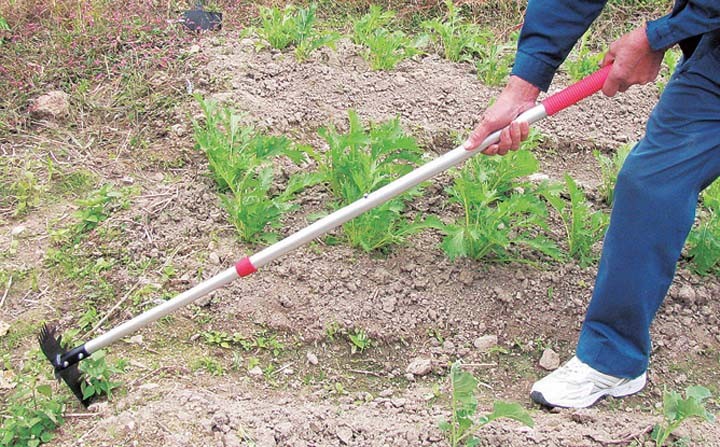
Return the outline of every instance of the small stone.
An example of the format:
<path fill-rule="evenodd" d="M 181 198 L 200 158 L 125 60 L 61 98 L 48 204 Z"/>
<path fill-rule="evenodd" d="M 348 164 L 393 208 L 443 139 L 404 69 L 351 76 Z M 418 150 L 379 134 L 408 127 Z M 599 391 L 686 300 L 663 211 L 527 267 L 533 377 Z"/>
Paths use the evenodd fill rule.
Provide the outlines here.
<path fill-rule="evenodd" d="M 694 288 L 689 285 L 685 284 L 680 289 L 678 292 L 678 299 L 682 301 L 690 304 L 694 304 L 696 300 L 696 294 Z"/>
<path fill-rule="evenodd" d="M 0 337 L 1 337 L 7 334 L 10 328 L 10 324 L 4 321 L 0 320 Z"/>
<path fill-rule="evenodd" d="M 12 237 L 13 236 L 16 236 L 22 233 L 26 230 L 26 227 L 24 225 L 21 225 L 14 227 L 11 232 Z"/>
<path fill-rule="evenodd" d="M 14 377 L 14 372 L 11 370 L 0 370 L 0 389 L 6 390 L 15 388 L 16 384 Z"/>
<path fill-rule="evenodd" d="M 306 358 L 309 364 L 310 363 L 312 365 L 318 365 L 319 361 L 317 356 L 313 353 L 312 352 L 308 352 L 306 355 Z"/>
<path fill-rule="evenodd" d="M 388 313 L 392 313 L 395 309 L 395 307 L 397 300 L 394 296 L 390 295 L 391 296 L 386 296 L 381 299 L 383 311 L 387 312 Z"/>
<path fill-rule="evenodd" d="M 185 136 L 187 132 L 187 130 L 183 124 L 177 123 L 179 124 L 174 124 L 171 128 L 172 131 L 176 136 L 181 137 Z"/>
<path fill-rule="evenodd" d="M 125 176 L 121 178 L 121 181 L 123 184 L 130 185 L 134 183 L 134 179 L 132 177 L 128 176 Z"/>
<path fill-rule="evenodd" d="M 397 408 L 401 408 L 405 406 L 407 402 L 407 400 L 403 398 L 394 398 L 396 399 L 391 399 L 391 402 L 393 406 Z"/>
<path fill-rule="evenodd" d="M 474 340 L 473 345 L 477 350 L 481 352 L 485 352 L 498 344 L 498 337 L 495 335 L 486 335 L 477 338 Z"/>
<path fill-rule="evenodd" d="M 391 389 L 385 389 L 378 393 L 378 396 L 382 398 L 386 398 L 392 396 L 392 395 L 394 391 Z"/>
<path fill-rule="evenodd" d="M 560 360 L 559 355 L 550 348 L 546 348 L 543 353 L 539 361 L 539 365 L 544 369 L 551 371 L 557 369 L 560 365 Z"/>
<path fill-rule="evenodd" d="M 29 106 L 29 112 L 33 118 L 40 119 L 57 119 L 68 115 L 69 111 L 69 95 L 62 91 L 51 91 L 35 99 Z"/>
<path fill-rule="evenodd" d="M 346 425 L 339 425 L 336 430 L 336 434 L 339 440 L 345 445 L 349 445 L 352 440 L 353 432 L 351 428 Z"/>
<path fill-rule="evenodd" d="M 193 45 L 189 47 L 188 52 L 190 54 L 195 54 L 200 52 L 200 46 L 196 44 Z"/>
<path fill-rule="evenodd" d="M 252 377 L 261 377 L 263 376 L 263 372 L 260 366 L 256 366 L 254 367 L 248 371 L 248 375 Z"/>
<path fill-rule="evenodd" d="M 221 261 L 219 254 L 216 252 L 211 252 L 208 257 L 208 260 L 212 263 L 216 265 L 218 265 L 222 262 Z"/>
<path fill-rule="evenodd" d="M 428 374 L 432 371 L 432 361 L 428 358 L 418 357 L 413 359 L 406 369 L 406 372 L 414 375 L 415 376 L 424 376 Z"/>
<path fill-rule="evenodd" d="M 284 375 L 289 376 L 294 374 L 294 370 L 291 368 L 286 368 L 283 372 Z"/>
<path fill-rule="evenodd" d="M 129 338 L 129 343 L 140 345 L 143 343 L 143 337 L 140 333 Z"/>

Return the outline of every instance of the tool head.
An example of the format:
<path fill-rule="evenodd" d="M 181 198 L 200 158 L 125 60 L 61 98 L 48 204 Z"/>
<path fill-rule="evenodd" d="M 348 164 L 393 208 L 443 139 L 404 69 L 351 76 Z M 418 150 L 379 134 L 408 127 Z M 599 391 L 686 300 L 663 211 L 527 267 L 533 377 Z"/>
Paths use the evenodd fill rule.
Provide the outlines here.
<path fill-rule="evenodd" d="M 222 28 L 222 13 L 216 12 L 204 11 L 199 4 L 194 10 L 187 11 L 183 14 L 182 23 L 189 29 L 193 31 L 210 30 L 216 31 Z"/>
<path fill-rule="evenodd" d="M 89 405 L 90 399 L 84 399 L 81 386 L 83 379 L 83 374 L 79 371 L 77 362 L 64 367 L 63 357 L 68 353 L 62 348 L 62 336 L 58 335 L 55 327 L 46 325 L 43 325 L 38 340 L 42 351 L 53 366 L 55 371 L 55 375 L 58 380 L 62 379 L 81 403 L 85 406 Z"/>

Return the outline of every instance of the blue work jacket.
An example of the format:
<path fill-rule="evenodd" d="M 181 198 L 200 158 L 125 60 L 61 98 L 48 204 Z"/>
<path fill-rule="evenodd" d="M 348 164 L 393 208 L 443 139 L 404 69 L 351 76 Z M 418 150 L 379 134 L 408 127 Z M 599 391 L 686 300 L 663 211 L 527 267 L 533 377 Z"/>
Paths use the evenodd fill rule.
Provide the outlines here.
<path fill-rule="evenodd" d="M 601 12 L 608 0 L 529 0 L 524 23 L 518 44 L 518 49 L 512 73 L 545 91 L 549 86 L 557 69 L 567 56 L 577 41 Z M 686 56 L 692 51 L 703 34 L 720 28 L 720 0 L 677 0 L 671 13 L 658 19 L 647 22 L 647 34 L 651 48 L 656 50 L 665 49 L 679 43 Z"/>

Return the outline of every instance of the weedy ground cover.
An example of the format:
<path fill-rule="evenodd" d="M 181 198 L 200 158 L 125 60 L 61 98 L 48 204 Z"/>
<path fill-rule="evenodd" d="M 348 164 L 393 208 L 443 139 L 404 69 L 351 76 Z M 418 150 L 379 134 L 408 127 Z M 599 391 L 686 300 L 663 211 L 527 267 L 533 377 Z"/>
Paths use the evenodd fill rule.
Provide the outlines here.
<path fill-rule="evenodd" d="M 608 205 L 612 205 L 614 198 L 614 191 L 618 174 L 628 155 L 633 146 L 629 143 L 621 146 L 610 156 L 605 155 L 594 149 L 593 154 L 600 165 L 602 181 L 598 188 L 600 194 L 604 202 Z"/>
<path fill-rule="evenodd" d="M 699 219 L 698 223 L 691 231 L 688 238 L 688 255 L 691 261 L 690 267 L 696 274 L 705 275 L 717 272 L 720 265 L 720 182 L 716 181 L 703 191 L 701 198 L 702 206 L 698 209 Z"/>
<path fill-rule="evenodd" d="M 123 360 L 120 360 L 114 364 L 108 364 L 103 351 L 98 351 L 91 356 L 80 363 L 79 369 L 84 375 L 84 379 L 81 385 L 81 389 L 84 399 L 105 396 L 110 400 L 112 396 L 112 390 L 117 388 L 122 384 L 111 380 L 111 376 L 125 372 L 127 363 Z"/>
<path fill-rule="evenodd" d="M 272 230 L 280 226 L 280 217 L 293 208 L 291 201 L 297 192 L 317 181 L 317 177 L 310 174 L 300 174 L 292 177 L 283 191 L 277 191 L 273 184 L 275 177 L 274 158 L 286 157 L 295 163 L 301 163 L 305 158 L 305 152 L 285 137 L 267 135 L 249 126 L 242 125 L 242 117 L 226 107 L 221 107 L 216 102 L 200 100 L 198 100 L 204 113 L 204 123 L 194 122 L 196 146 L 207 155 L 212 176 L 217 184 L 222 205 L 236 229 L 240 239 L 248 242 L 271 243 L 277 240 L 277 234 Z"/>
<path fill-rule="evenodd" d="M 507 262 L 520 259 L 511 252 L 512 247 L 524 247 L 538 251 L 552 258 L 560 258 L 557 247 L 544 233 L 547 228 L 547 210 L 545 204 L 538 196 L 533 185 L 519 182 L 519 178 L 535 173 L 538 167 L 538 161 L 529 149 L 539 138 L 536 133 L 519 151 L 512 152 L 502 157 L 488 157 L 478 156 L 468 160 L 463 168 L 456 172 L 454 182 L 447 190 L 451 202 L 459 204 L 462 208 L 462 217 L 450 224 L 444 225 L 442 230 L 445 234 L 441 247 L 450 258 L 465 257 L 480 259 L 491 257 L 495 260 Z"/>
<path fill-rule="evenodd" d="M 341 36 L 335 32 L 320 31 L 317 27 L 316 13 L 317 5 L 313 3 L 305 7 L 297 7 L 291 4 L 287 5 L 282 10 L 277 6 L 258 8 L 261 20 L 261 25 L 256 32 L 272 47 L 281 50 L 294 45 L 296 58 L 301 62 L 307 59 L 312 52 L 324 46 L 333 47 L 336 40 Z"/>
<path fill-rule="evenodd" d="M 177 10 L 172 3 L 156 0 L 145 1 L 131 0 L 123 3 L 123 8 L 118 8 L 116 2 L 108 0 L 95 0 L 91 2 L 29 0 L 25 1 L 0 0 L 0 12 L 5 26 L 0 37 L 0 77 L 8 81 L 0 84 L 0 129 L 9 129 L 24 125 L 27 119 L 25 108 L 28 99 L 52 85 L 72 94 L 81 84 L 94 85 L 101 83 L 115 84 L 113 95 L 130 96 L 149 81 L 144 74 L 149 71 L 172 71 L 184 65 L 185 59 L 182 52 L 192 37 L 170 21 Z M 140 107 L 145 115 L 157 116 L 164 109 L 151 107 L 146 100 Z M 134 104 L 126 103 L 121 108 L 129 110 Z"/>
<path fill-rule="evenodd" d="M 685 398 L 679 393 L 675 391 L 665 391 L 663 394 L 663 422 L 655 425 L 650 437 L 654 441 L 657 447 L 665 446 L 668 439 L 675 430 L 688 419 L 695 418 L 710 422 L 714 422 L 715 418 L 707 409 L 704 402 L 711 397 L 710 391 L 706 387 L 696 385 L 687 388 L 685 394 Z"/>
<path fill-rule="evenodd" d="M 323 153 L 312 152 L 312 157 L 317 161 L 320 177 L 337 200 L 336 207 L 347 205 L 380 188 L 414 169 L 421 161 L 422 152 L 414 139 L 403 132 L 398 119 L 371 125 L 366 129 L 355 112 L 349 111 L 349 130 L 342 134 L 333 125 L 319 130 L 320 135 L 327 143 L 330 149 Z M 409 199 L 421 193 L 416 188 L 371 210 L 343 225 L 343 230 L 350 244 L 366 251 L 381 250 L 393 245 L 402 243 L 409 237 L 425 228 L 438 226 L 438 219 L 430 217 L 423 219 L 419 216 L 411 220 L 404 214 L 405 204 Z"/>
<path fill-rule="evenodd" d="M 565 60 L 563 67 L 574 82 L 578 81 L 591 74 L 597 70 L 605 52 L 597 52 L 589 46 L 589 41 L 591 34 L 588 30 L 581 38 L 575 50 L 570 57 Z"/>
<path fill-rule="evenodd" d="M 492 38 L 492 34 L 488 30 L 484 30 L 477 25 L 468 22 L 460 16 L 460 12 L 452 0 L 446 0 L 445 5 L 447 9 L 447 14 L 444 20 L 437 18 L 423 22 L 422 27 L 429 32 L 434 43 L 440 47 L 444 58 L 454 62 L 465 61 L 471 61 L 475 56 L 483 53 L 485 47 Z"/>
<path fill-rule="evenodd" d="M 420 53 L 426 41 L 425 36 L 420 36 L 414 39 L 393 26 L 392 22 L 395 15 L 393 11 L 385 11 L 374 5 L 368 13 L 354 21 L 352 41 L 367 48 L 363 53 L 363 57 L 367 60 L 373 70 L 391 70 L 401 61 Z"/>
<path fill-rule="evenodd" d="M 569 202 L 560 196 L 561 189 L 554 187 L 548 187 L 543 192 L 544 197 L 557 213 L 562 221 L 567 243 L 567 255 L 578 260 L 580 266 L 585 267 L 589 266 L 597 259 L 597 255 L 593 250 L 594 245 L 602 239 L 610 217 L 600 210 L 593 212 L 583 191 L 567 173 L 564 177 L 565 182 L 564 186 L 569 198 Z"/>
<path fill-rule="evenodd" d="M 493 404 L 493 409 L 491 413 L 483 415 L 477 415 L 478 400 L 475 393 L 478 381 L 472 374 L 462 370 L 462 365 L 456 361 L 452 366 L 450 372 L 450 400 L 451 410 L 450 419 L 440 423 L 440 427 L 452 447 L 462 446 L 479 446 L 480 440 L 474 436 L 482 427 L 495 420 L 503 418 L 515 420 L 530 427 L 534 425 L 533 418 L 520 404 L 497 401 Z"/>

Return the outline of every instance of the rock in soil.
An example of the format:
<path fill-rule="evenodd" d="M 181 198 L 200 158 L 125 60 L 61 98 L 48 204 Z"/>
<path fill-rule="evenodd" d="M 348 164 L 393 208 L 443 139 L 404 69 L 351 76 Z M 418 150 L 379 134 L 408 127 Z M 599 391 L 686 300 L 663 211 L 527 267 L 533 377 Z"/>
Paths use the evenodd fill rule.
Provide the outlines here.
<path fill-rule="evenodd" d="M 51 91 L 31 101 L 28 111 L 32 117 L 38 119 L 57 119 L 66 116 L 69 112 L 69 95 L 62 91 Z"/>
<path fill-rule="evenodd" d="M 485 352 L 498 344 L 498 339 L 496 335 L 486 335 L 477 338 L 473 343 L 473 345 L 477 350 L 481 352 Z"/>
<path fill-rule="evenodd" d="M 560 364 L 560 360 L 559 355 L 550 348 L 546 348 L 543 353 L 539 361 L 539 365 L 544 369 L 550 371 L 554 370 L 558 368 Z"/>
<path fill-rule="evenodd" d="M 415 376 L 423 376 L 429 374 L 432 370 L 432 363 L 431 359 L 427 358 L 417 357 L 410 363 L 406 369 L 406 372 L 414 375 Z"/>

